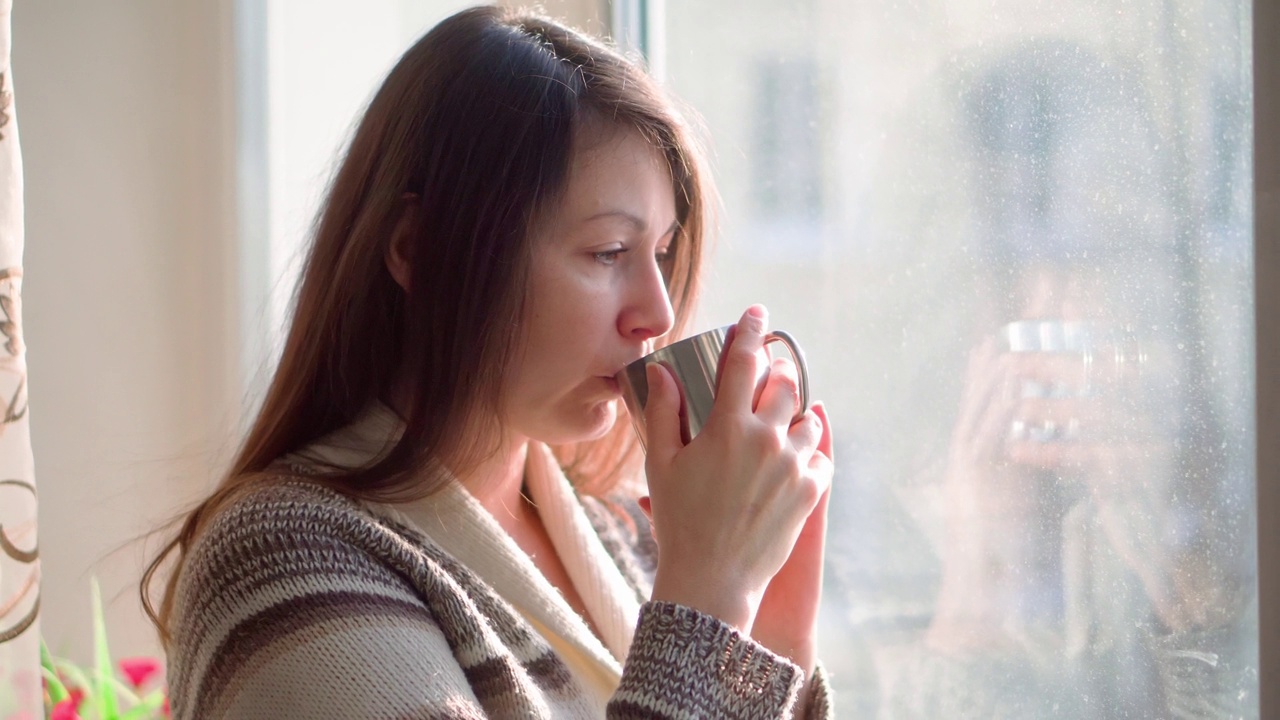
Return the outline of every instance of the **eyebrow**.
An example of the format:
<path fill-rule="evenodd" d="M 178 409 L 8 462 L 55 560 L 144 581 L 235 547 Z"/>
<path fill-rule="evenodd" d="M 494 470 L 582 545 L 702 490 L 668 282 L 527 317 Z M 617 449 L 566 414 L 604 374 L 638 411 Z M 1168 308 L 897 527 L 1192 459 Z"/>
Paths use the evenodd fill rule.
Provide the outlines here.
<path fill-rule="evenodd" d="M 648 229 L 647 222 L 638 216 L 623 210 L 609 210 L 588 217 L 584 222 L 591 222 L 599 219 L 612 218 L 618 218 L 623 220 L 634 227 L 637 231 L 642 232 Z M 679 226 L 679 220 L 674 220 L 668 228 L 662 235 L 664 237 L 678 230 Z"/>

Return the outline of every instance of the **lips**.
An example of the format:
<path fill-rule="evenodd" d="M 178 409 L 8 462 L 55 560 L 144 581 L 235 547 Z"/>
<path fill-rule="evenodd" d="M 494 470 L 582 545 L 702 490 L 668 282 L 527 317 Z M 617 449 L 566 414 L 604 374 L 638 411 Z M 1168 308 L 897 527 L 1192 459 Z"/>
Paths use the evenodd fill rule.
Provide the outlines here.
<path fill-rule="evenodd" d="M 621 395 L 620 383 L 618 379 L 626 369 L 630 365 L 644 356 L 637 356 L 616 367 L 615 371 L 609 375 L 600 376 L 612 392 Z"/>

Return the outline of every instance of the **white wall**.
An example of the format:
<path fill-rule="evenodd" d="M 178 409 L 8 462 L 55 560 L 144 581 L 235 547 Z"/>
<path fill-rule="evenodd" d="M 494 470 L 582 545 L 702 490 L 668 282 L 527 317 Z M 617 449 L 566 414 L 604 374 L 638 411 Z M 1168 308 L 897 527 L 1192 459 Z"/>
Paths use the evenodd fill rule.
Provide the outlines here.
<path fill-rule="evenodd" d="M 115 655 L 154 653 L 157 646 L 135 596 L 145 552 L 134 540 L 174 514 L 179 506 L 206 488 L 228 446 L 239 394 L 236 382 L 235 281 L 231 0 L 134 0 L 106 3 L 84 0 L 30 0 L 14 3 L 13 60 L 16 102 L 26 166 L 27 235 L 24 313 L 29 351 L 31 420 L 38 489 L 43 581 L 42 631 L 54 652 L 82 660 L 89 658 L 89 576 L 98 576 L 108 603 L 108 627 Z"/>
<path fill-rule="evenodd" d="M 27 240 L 24 306 L 44 577 L 42 631 L 55 653 L 86 661 L 90 655 L 89 577 L 99 577 L 106 598 L 113 655 L 158 654 L 158 644 L 137 600 L 136 581 L 157 543 L 138 540 L 208 490 L 233 447 L 247 390 L 264 380 L 261 367 L 241 367 L 262 333 L 271 332 L 281 309 L 266 307 L 271 289 L 289 289 L 280 273 L 310 220 L 331 154 L 368 91 L 352 86 L 353 76 L 374 77 L 453 1 L 379 0 L 363 10 L 361 28 L 351 24 L 350 3 L 264 0 L 270 37 L 295 53 L 282 58 L 280 46 L 268 52 L 268 80 L 289 85 L 268 88 L 267 158 L 249 158 L 241 171 L 264 173 L 246 186 L 267 188 L 267 228 L 250 228 L 245 237 L 270 239 L 270 248 L 250 248 L 243 257 L 270 267 L 240 268 L 236 192 L 235 0 L 18 0 L 13 15 L 13 66 L 27 180 Z M 603 0 L 551 0 L 546 10 L 600 33 L 607 25 Z M 307 28 L 321 35 L 387 42 L 378 57 L 343 58 L 329 46 L 307 48 Z M 297 94 L 305 76 L 331 87 L 308 102 Z M 298 67 L 297 57 L 311 53 L 314 67 Z M 317 16 L 335 25 L 316 29 Z"/>

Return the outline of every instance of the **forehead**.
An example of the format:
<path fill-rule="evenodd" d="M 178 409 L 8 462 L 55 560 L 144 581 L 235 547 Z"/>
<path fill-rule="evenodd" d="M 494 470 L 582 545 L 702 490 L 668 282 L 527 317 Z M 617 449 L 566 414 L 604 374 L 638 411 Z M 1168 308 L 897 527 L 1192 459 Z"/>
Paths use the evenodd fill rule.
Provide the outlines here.
<path fill-rule="evenodd" d="M 572 220 L 576 216 L 590 216 L 599 212 L 621 209 L 640 215 L 674 215 L 674 190 L 665 155 L 633 128 L 601 123 L 585 123 L 575 138 L 568 178 L 559 203 L 561 220 Z"/>

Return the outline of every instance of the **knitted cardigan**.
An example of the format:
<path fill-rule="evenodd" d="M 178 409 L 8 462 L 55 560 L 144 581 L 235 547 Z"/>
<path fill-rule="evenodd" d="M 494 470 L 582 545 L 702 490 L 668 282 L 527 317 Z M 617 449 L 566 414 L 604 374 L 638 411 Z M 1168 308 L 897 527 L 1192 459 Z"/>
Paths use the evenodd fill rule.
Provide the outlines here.
<path fill-rule="evenodd" d="M 574 512 L 586 517 L 597 541 L 639 609 L 637 622 L 620 633 L 597 621 L 607 651 L 590 633 L 604 669 L 593 678 L 547 642 L 557 636 L 497 592 L 486 578 L 445 550 L 408 515 L 386 506 L 357 502 L 298 475 L 309 468 L 293 465 L 276 480 L 249 490 L 221 510 L 192 547 L 178 583 L 168 661 L 172 711 L 175 719 L 406 718 L 790 718 L 803 683 L 801 669 L 715 618 L 672 603 L 646 602 L 656 564 L 656 547 L 636 503 L 601 500 L 570 493 Z M 820 669 L 805 687 L 809 718 L 831 718 L 828 683 Z M 621 660 L 610 678 L 610 653 Z M 442 494 L 464 495 L 456 484 Z"/>

